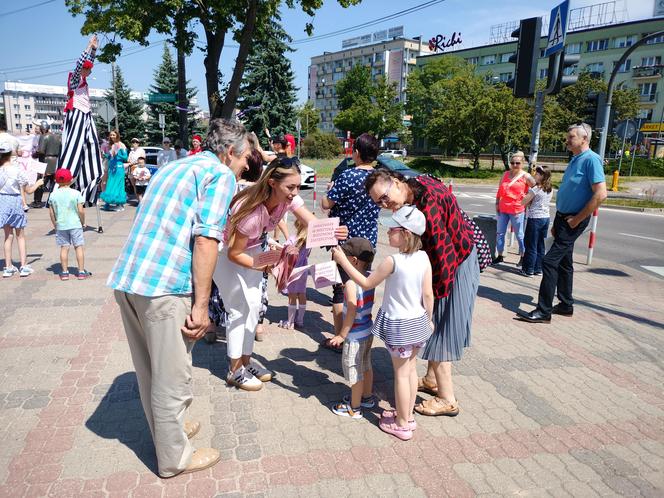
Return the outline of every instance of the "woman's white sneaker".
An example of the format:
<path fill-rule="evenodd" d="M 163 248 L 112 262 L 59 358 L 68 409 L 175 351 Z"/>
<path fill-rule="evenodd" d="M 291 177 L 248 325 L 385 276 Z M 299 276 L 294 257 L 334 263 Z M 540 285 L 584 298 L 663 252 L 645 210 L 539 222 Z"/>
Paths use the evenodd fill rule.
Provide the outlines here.
<path fill-rule="evenodd" d="M 236 372 L 229 372 L 227 376 L 227 384 L 247 391 L 258 391 L 263 387 L 263 383 L 244 367 L 240 367 Z"/>
<path fill-rule="evenodd" d="M 245 369 L 262 382 L 268 382 L 272 380 L 272 372 L 268 370 L 260 365 L 254 362 L 250 362 L 250 364 Z"/>

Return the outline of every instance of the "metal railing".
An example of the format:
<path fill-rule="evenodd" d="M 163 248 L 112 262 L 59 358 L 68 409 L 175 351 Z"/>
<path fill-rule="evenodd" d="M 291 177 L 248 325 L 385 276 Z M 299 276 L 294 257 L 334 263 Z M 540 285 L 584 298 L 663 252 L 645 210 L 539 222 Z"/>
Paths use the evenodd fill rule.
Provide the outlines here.
<path fill-rule="evenodd" d="M 654 65 L 656 66 L 651 66 L 633 67 L 633 78 L 648 77 L 654 77 L 662 75 L 662 70 L 664 66 L 660 65 Z"/>
<path fill-rule="evenodd" d="M 643 95 L 639 95 L 639 99 L 641 103 L 648 102 L 656 102 L 658 98 L 658 93 L 660 92 L 656 92 L 654 93 Z"/>

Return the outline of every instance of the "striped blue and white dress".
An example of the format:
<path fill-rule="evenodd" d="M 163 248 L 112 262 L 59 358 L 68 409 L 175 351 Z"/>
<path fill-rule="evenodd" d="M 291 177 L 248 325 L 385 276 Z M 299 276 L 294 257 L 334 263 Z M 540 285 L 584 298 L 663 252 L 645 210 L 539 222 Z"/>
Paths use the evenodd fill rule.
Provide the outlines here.
<path fill-rule="evenodd" d="M 427 254 L 421 250 L 411 254 L 398 253 L 391 256 L 394 261 L 394 271 L 386 278 L 383 300 L 374 322 L 372 333 L 390 346 L 404 346 L 420 344 L 428 340 L 433 331 L 430 324 L 430 319 L 422 303 L 422 290 L 425 273 L 430 266 L 430 262 Z"/>

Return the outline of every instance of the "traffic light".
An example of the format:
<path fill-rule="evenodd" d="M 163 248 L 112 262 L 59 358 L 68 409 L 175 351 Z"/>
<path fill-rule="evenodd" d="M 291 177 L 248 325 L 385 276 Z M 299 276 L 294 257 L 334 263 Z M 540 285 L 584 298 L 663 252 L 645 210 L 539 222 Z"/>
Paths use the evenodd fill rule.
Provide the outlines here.
<path fill-rule="evenodd" d="M 518 98 L 523 98 L 532 97 L 534 93 L 537 76 L 537 64 L 540 53 L 541 21 L 540 17 L 521 19 L 519 28 L 510 35 L 514 38 L 518 38 L 517 49 L 515 54 L 510 57 L 509 62 L 514 63 L 515 67 L 514 77 L 507 82 L 507 86 L 513 89 L 513 95 Z"/>
<path fill-rule="evenodd" d="M 577 82 L 579 76 L 575 75 L 564 75 L 565 69 L 579 63 L 580 59 L 580 55 L 576 54 L 566 54 L 564 49 L 560 55 L 554 54 L 549 56 L 549 65 L 547 75 L 547 89 L 549 89 L 549 95 L 554 95 L 559 93 L 562 88 L 569 86 Z M 551 80 L 555 77 L 555 81 Z"/>
<path fill-rule="evenodd" d="M 584 121 L 591 126 L 592 130 L 602 126 L 606 104 L 606 93 L 602 92 L 591 92 L 587 94 L 585 101 L 584 114 Z"/>

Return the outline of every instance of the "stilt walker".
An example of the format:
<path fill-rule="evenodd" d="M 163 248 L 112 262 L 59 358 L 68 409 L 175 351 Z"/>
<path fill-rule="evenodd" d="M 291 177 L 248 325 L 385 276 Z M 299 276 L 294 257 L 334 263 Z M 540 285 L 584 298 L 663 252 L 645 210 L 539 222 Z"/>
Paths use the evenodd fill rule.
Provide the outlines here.
<path fill-rule="evenodd" d="M 68 100 L 64 110 L 64 121 L 62 139 L 62 150 L 59 160 L 59 167 L 69 169 L 76 180 L 76 187 L 90 205 L 96 204 L 99 182 L 103 174 L 103 169 L 98 136 L 91 110 L 87 78 L 91 72 L 98 44 L 97 36 L 93 34 L 86 48 L 77 61 L 74 71 L 68 74 Z M 99 226 L 102 227 L 98 213 Z"/>

